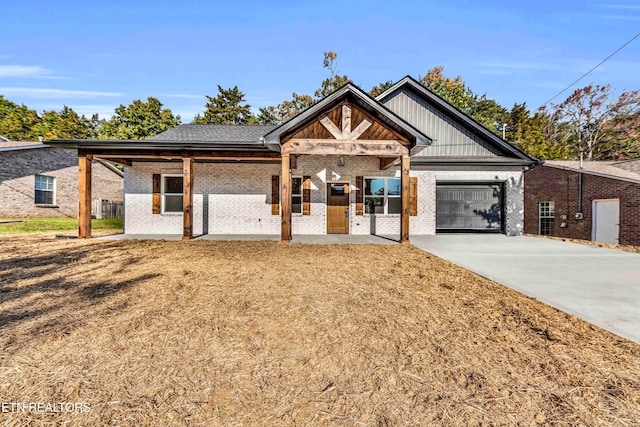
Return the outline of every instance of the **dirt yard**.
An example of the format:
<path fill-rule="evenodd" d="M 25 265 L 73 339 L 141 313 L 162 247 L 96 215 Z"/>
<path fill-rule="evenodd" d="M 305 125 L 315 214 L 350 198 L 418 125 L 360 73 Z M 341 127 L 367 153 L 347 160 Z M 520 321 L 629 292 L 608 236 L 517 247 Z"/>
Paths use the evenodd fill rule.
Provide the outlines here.
<path fill-rule="evenodd" d="M 640 418 L 640 346 L 630 342 L 409 246 L 356 246 L 284 245 L 276 242 L 82 241 L 41 236 L 0 236 L 0 425 L 16 425 L 323 425 L 374 426 L 394 425 L 620 425 L 638 425 Z"/>

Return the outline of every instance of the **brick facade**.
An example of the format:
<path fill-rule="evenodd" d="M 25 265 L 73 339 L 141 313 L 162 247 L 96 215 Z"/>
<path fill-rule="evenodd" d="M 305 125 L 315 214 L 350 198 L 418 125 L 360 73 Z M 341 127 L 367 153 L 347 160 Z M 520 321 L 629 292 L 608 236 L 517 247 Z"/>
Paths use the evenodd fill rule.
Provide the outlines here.
<path fill-rule="evenodd" d="M 281 216 L 271 214 L 271 177 L 281 172 L 279 163 L 196 163 L 194 171 L 194 234 L 281 234 Z M 311 215 L 292 214 L 292 234 L 326 234 L 326 183 L 349 183 L 351 188 L 349 234 L 369 234 L 400 235 L 400 215 L 356 215 L 355 208 L 356 198 L 355 185 L 356 177 L 401 177 L 398 168 L 379 171 L 379 159 L 366 157 L 345 157 L 345 167 L 337 166 L 337 158 L 329 156 L 303 156 L 298 159 L 297 168 L 292 170 L 292 177 L 311 176 Z M 508 235 L 522 234 L 523 194 L 522 169 L 516 167 L 500 169 L 486 167 L 461 167 L 457 168 L 417 167 L 409 175 L 418 178 L 418 215 L 410 217 L 410 235 L 424 235 L 435 234 L 435 203 L 436 183 L 446 181 L 482 182 L 501 181 L 505 183 L 506 231 Z M 131 234 L 181 234 L 183 225 L 181 213 L 152 214 L 152 186 L 153 174 L 182 174 L 182 163 L 158 162 L 134 162 L 132 167 L 125 167 L 125 232 Z"/>
<path fill-rule="evenodd" d="M 24 149 L 5 151 L 0 151 L 0 217 L 12 218 L 33 217 L 78 217 L 78 163 L 76 150 L 47 147 L 39 147 L 32 149 Z M 98 161 L 94 161 L 92 169 L 92 195 L 94 199 L 123 200 L 123 178 L 111 169 Z M 50 206 L 36 205 L 35 200 L 35 178 L 36 174 L 54 177 L 55 197 L 54 204 Z"/>
<path fill-rule="evenodd" d="M 421 197 L 428 203 L 428 211 L 432 212 L 426 220 L 430 224 L 423 234 L 434 235 L 436 228 L 435 208 L 436 200 L 436 187 L 437 183 L 460 182 L 470 183 L 477 182 L 502 182 L 504 186 L 504 196 L 505 234 L 509 236 L 515 236 L 523 234 L 524 224 L 523 214 L 524 210 L 524 183 L 522 167 L 511 167 L 467 166 L 449 167 L 439 166 L 425 166 L 417 168 L 412 168 L 411 176 L 423 176 L 422 188 L 419 192 Z"/>
<path fill-rule="evenodd" d="M 592 240 L 592 206 L 594 200 L 605 199 L 619 199 L 620 212 L 619 243 L 629 245 L 640 245 L 640 184 L 618 179 L 610 178 L 583 172 L 583 195 L 582 200 L 584 217 L 580 220 L 575 218 L 575 214 L 579 211 L 579 172 L 548 166 L 539 166 L 525 174 L 525 233 L 539 234 L 539 217 L 538 202 L 554 201 L 555 207 L 555 222 L 552 235 L 560 237 Z M 560 227 L 561 222 L 566 222 L 567 227 Z M 561 217 L 566 214 L 566 221 Z"/>

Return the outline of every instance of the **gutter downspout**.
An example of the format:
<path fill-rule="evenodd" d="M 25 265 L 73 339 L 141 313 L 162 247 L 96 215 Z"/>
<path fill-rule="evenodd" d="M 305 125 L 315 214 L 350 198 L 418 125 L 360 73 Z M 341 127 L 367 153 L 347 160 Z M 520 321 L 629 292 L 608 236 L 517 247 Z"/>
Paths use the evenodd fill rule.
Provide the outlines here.
<path fill-rule="evenodd" d="M 583 172 L 582 174 L 583 166 L 583 152 L 581 149 L 580 153 L 579 170 L 578 194 L 578 211 L 577 216 L 576 214 L 577 219 L 583 219 L 584 216 L 583 211 Z"/>

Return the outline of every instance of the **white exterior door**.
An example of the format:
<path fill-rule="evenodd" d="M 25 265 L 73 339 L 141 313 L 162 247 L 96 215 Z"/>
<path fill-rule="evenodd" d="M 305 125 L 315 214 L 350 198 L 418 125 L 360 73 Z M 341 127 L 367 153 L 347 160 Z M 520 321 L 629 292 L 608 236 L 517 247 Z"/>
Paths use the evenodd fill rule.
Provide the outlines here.
<path fill-rule="evenodd" d="M 612 199 L 608 200 L 594 200 L 592 208 L 593 215 L 592 234 L 592 240 L 598 242 L 618 244 L 619 242 L 619 199 Z"/>

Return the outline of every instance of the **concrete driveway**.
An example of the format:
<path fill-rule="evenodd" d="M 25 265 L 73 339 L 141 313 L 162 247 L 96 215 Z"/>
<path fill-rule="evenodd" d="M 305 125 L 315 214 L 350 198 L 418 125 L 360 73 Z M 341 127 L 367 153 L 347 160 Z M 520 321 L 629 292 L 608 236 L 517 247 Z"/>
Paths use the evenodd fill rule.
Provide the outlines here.
<path fill-rule="evenodd" d="M 461 234 L 431 236 L 411 236 L 411 243 L 415 246 L 541 301 L 565 312 L 572 314 L 628 339 L 640 343 L 640 254 L 532 237 L 507 237 L 503 235 Z"/>

